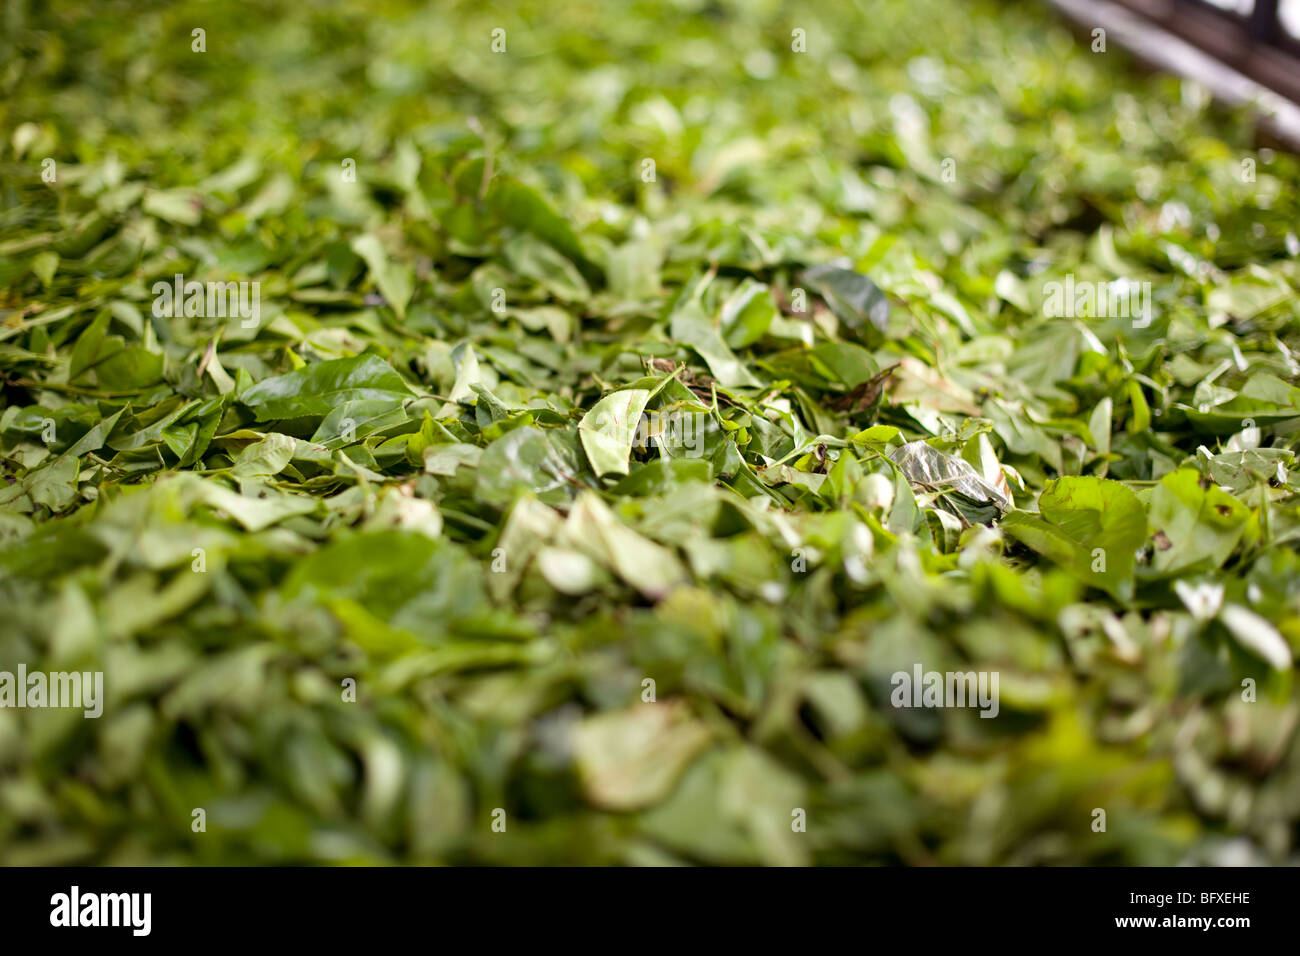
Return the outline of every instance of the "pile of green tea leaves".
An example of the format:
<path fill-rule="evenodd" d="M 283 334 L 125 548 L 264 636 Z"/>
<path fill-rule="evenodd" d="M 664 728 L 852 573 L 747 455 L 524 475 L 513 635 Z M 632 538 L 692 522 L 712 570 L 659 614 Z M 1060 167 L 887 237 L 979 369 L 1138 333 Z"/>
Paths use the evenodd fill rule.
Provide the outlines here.
<path fill-rule="evenodd" d="M 1121 51 L 1094 52 L 1036 4 L 921 0 L 819 4 L 757 2 L 104 3 L 7 4 L 0 66 L 0 671 L 103 671 L 103 711 L 0 706 L 0 863 L 1161 864 L 1295 861 L 1300 840 L 1300 555 L 1300 387 L 1300 164 L 1255 146 L 1249 115 L 1220 113 L 1196 84 L 1134 73 Z M 894 674 L 921 671 L 997 674 L 997 708 L 894 706 Z M 1061 282 L 1151 290 L 1146 318 L 1049 315 L 1047 288 Z M 256 295 L 255 316 L 183 291 L 191 281 Z"/>

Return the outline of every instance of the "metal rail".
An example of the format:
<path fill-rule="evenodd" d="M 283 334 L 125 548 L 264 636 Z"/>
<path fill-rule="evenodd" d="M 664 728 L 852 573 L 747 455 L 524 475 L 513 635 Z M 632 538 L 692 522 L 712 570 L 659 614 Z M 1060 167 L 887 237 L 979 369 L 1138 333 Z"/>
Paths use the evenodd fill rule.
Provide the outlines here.
<path fill-rule="evenodd" d="M 1253 103 L 1260 110 L 1260 130 L 1277 144 L 1300 153 L 1300 43 L 1283 30 L 1278 17 L 1278 0 L 1257 0 L 1249 16 L 1222 10 L 1202 0 L 1050 0 L 1051 4 L 1086 34 L 1097 27 L 1147 65 L 1193 79 L 1207 87 L 1218 99 L 1231 104 Z"/>

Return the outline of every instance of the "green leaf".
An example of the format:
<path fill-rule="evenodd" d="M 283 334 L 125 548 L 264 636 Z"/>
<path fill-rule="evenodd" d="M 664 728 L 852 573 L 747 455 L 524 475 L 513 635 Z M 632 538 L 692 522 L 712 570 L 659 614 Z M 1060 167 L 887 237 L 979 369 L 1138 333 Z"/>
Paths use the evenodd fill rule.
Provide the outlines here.
<path fill-rule="evenodd" d="M 577 264 L 584 265 L 587 260 L 579 240 L 567 222 L 559 216 L 536 190 L 507 177 L 498 177 L 493 182 L 487 197 L 488 204 L 506 224 L 535 236 L 548 244 Z"/>
<path fill-rule="evenodd" d="M 1102 589 L 1124 601 L 1133 597 L 1136 553 L 1146 540 L 1147 515 L 1137 496 L 1119 482 L 1090 477 L 1064 477 L 1048 482 L 1039 499 L 1039 517 L 1020 511 L 1007 515 L 1001 524 L 1005 531 L 1065 569 L 1082 582 Z"/>
<path fill-rule="evenodd" d="M 836 315 L 852 329 L 871 328 L 883 334 L 889 328 L 890 304 L 887 296 L 870 278 L 854 271 L 829 265 L 822 265 L 805 270 L 803 278 L 810 288 L 823 297 Z"/>
<path fill-rule="evenodd" d="M 362 440 L 369 435 L 404 423 L 408 420 L 404 407 L 404 400 L 394 399 L 369 399 L 344 401 L 329 412 L 311 438 L 311 442 L 331 449 L 343 447 Z"/>
<path fill-rule="evenodd" d="M 24 481 L 24 486 L 28 494 L 35 503 L 46 506 L 55 512 L 63 511 L 76 500 L 78 487 L 79 463 L 77 458 L 66 454 L 31 472 Z"/>
<path fill-rule="evenodd" d="M 1181 469 L 1165 476 L 1152 492 L 1150 504 L 1150 524 L 1153 534 L 1153 569 L 1164 574 L 1217 569 L 1225 563 L 1240 541 L 1250 517 L 1250 510 L 1231 495 L 1214 486 L 1202 487 L 1200 474 L 1192 469 Z"/>
<path fill-rule="evenodd" d="M 373 234 L 366 234 L 353 240 L 351 248 L 365 263 L 380 293 L 399 318 L 404 318 L 414 289 L 414 278 L 412 269 L 408 266 L 395 264 L 390 260 L 379 237 Z"/>
<path fill-rule="evenodd" d="M 344 402 L 359 401 L 400 401 L 410 397 L 410 391 L 402 379 L 387 362 L 371 353 L 350 358 L 317 362 L 291 372 L 262 381 L 242 392 L 238 397 L 239 401 L 254 411 L 258 421 L 303 418 L 323 418 Z"/>
<path fill-rule="evenodd" d="M 706 726 L 692 719 L 682 706 L 635 704 L 628 710 L 594 716 L 583 722 L 575 731 L 574 754 L 587 796 L 595 805 L 614 810 L 625 811 L 651 805 L 666 796 L 691 761 L 709 742 L 712 736 Z"/>
<path fill-rule="evenodd" d="M 297 443 L 292 437 L 276 433 L 269 433 L 262 439 L 247 446 L 236 457 L 232 473 L 238 478 L 269 477 L 279 474 L 289 463 L 293 456 Z"/>
<path fill-rule="evenodd" d="M 541 431 L 520 427 L 491 443 L 484 451 L 478 470 L 481 478 L 474 490 L 475 496 L 486 504 L 504 509 L 521 493 L 533 493 L 549 505 L 569 500 L 579 483 L 580 466 L 576 438 L 551 430 Z"/>
<path fill-rule="evenodd" d="M 189 226 L 197 225 L 202 220 L 202 203 L 197 194 L 186 190 L 172 190 L 162 191 L 148 190 L 141 206 L 146 213 L 172 223 Z"/>
<path fill-rule="evenodd" d="M 670 334 L 674 340 L 693 349 L 703 358 L 718 381 L 725 386 L 756 387 L 761 383 L 736 357 L 723 340 L 719 331 L 695 303 L 689 303 L 676 311 L 672 316 Z"/>
<path fill-rule="evenodd" d="M 599 476 L 611 473 L 623 475 L 629 474 L 628 461 L 640 419 L 651 393 L 645 389 L 627 389 L 610 394 L 602 399 L 585 414 L 579 423 L 578 428 L 584 450 L 595 474 Z"/>
<path fill-rule="evenodd" d="M 1289 671 L 1293 664 L 1292 651 L 1286 640 L 1268 620 L 1241 605 L 1227 604 L 1220 612 L 1219 618 L 1240 645 L 1267 662 L 1276 670 Z"/>

